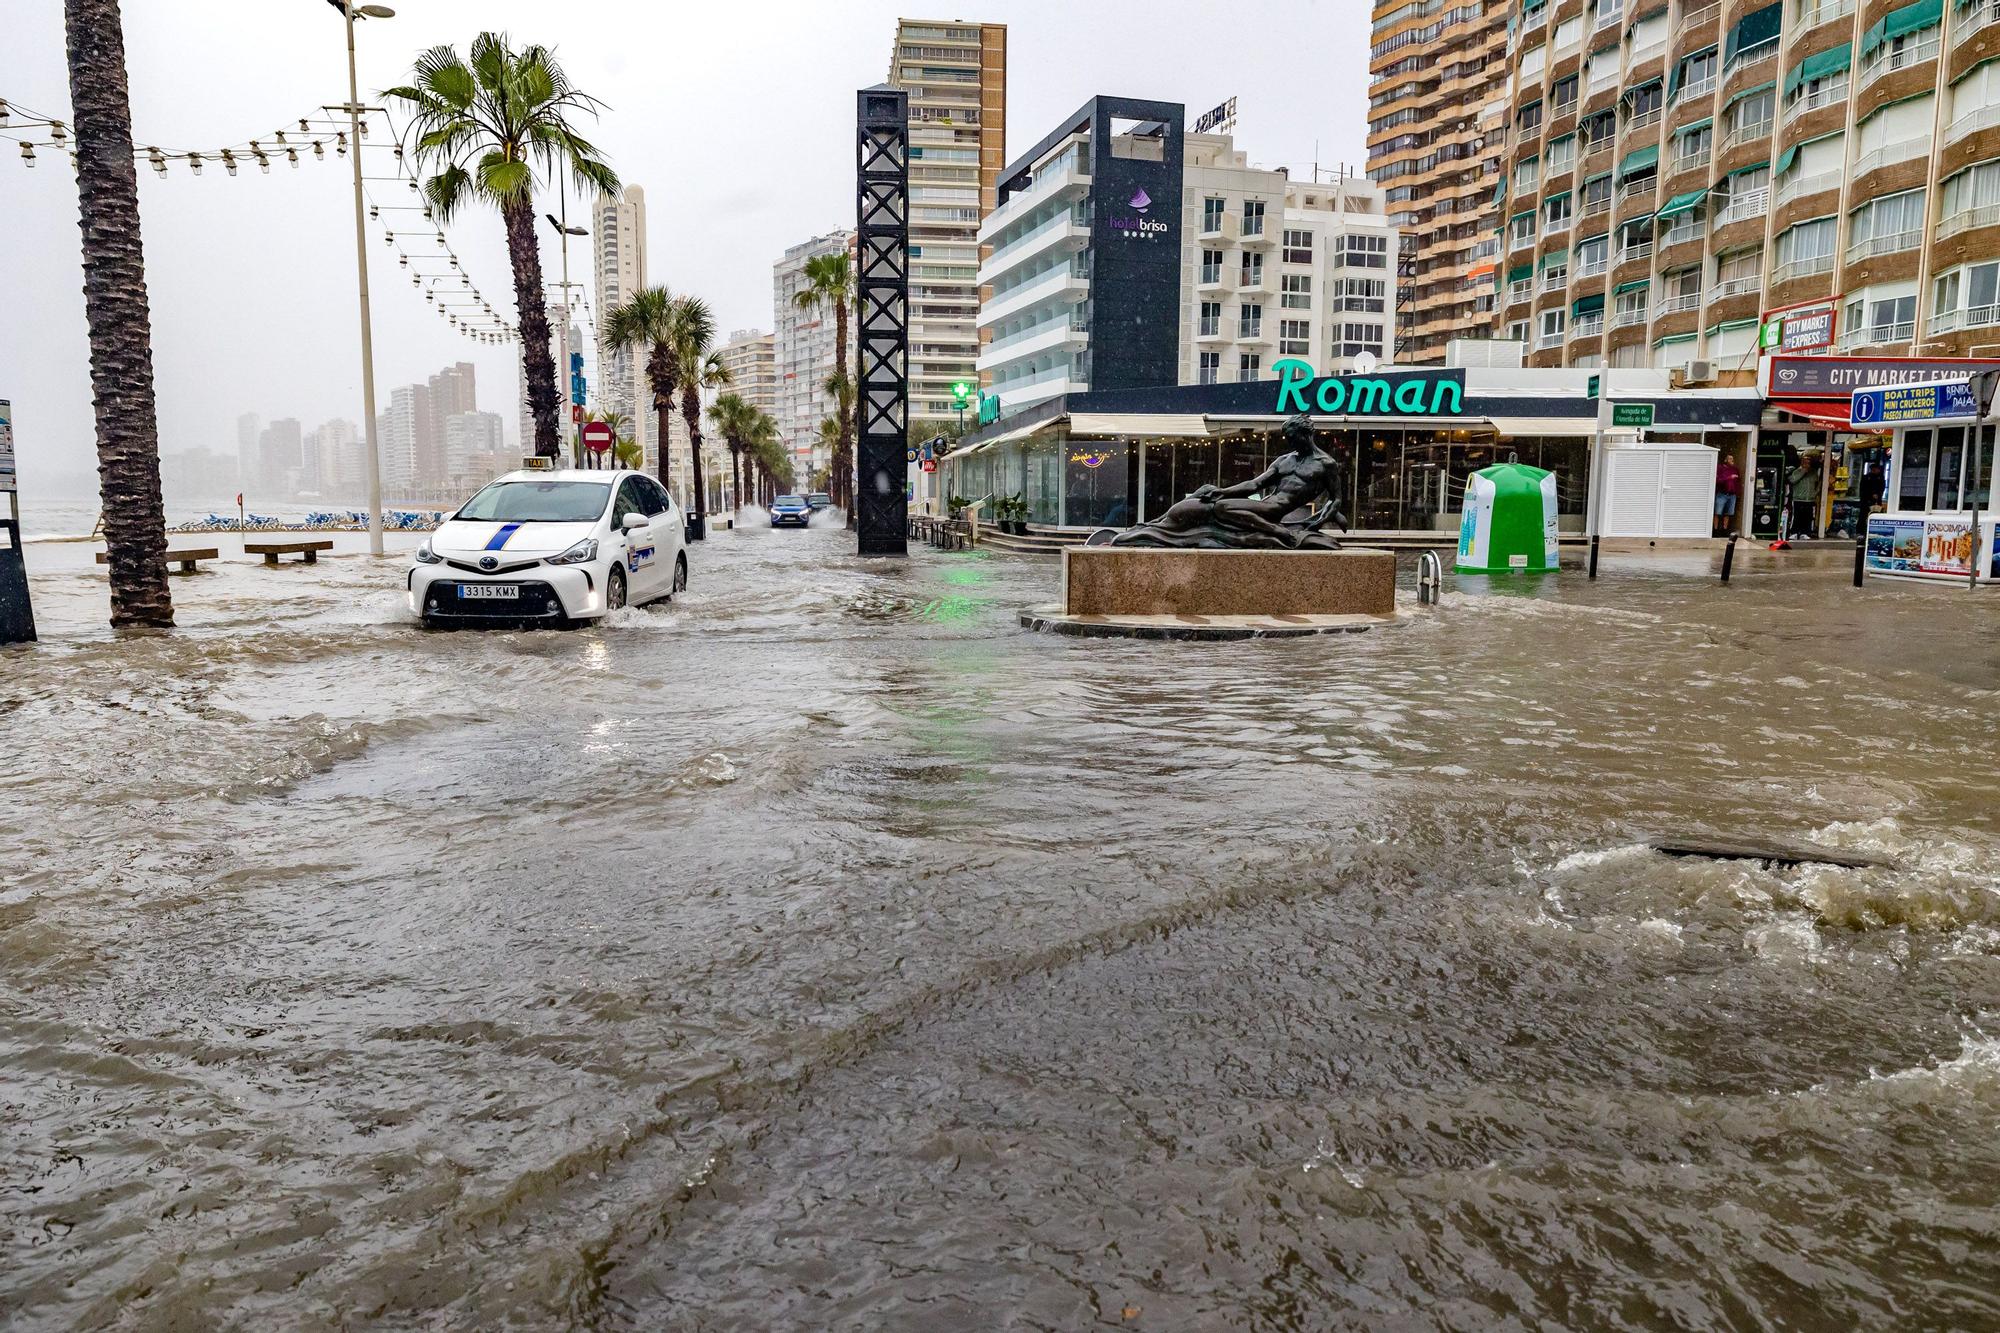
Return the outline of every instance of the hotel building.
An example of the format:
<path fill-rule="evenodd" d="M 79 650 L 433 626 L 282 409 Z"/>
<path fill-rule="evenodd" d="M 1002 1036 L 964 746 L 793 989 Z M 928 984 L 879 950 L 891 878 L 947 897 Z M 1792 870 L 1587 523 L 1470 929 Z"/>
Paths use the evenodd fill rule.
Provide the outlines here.
<path fill-rule="evenodd" d="M 1376 0 L 1371 30 L 1368 174 L 1386 189 L 1391 221 L 1404 233 L 1405 259 L 1399 275 L 1396 362 L 1442 363 L 1450 339 L 1488 336 L 1496 299 L 1497 241 L 1493 185 L 1505 140 L 1509 0 Z"/>
<path fill-rule="evenodd" d="M 996 203 L 998 181 L 1005 159 L 1007 29 L 1005 25 L 904 19 L 898 25 L 889 71 L 889 84 L 907 91 L 909 102 L 909 349 L 910 411 L 914 418 L 945 418 L 954 414 L 951 384 L 974 379 L 977 353 L 979 222 Z"/>
<path fill-rule="evenodd" d="M 1292 182 L 1285 172 L 1252 167 L 1227 135 L 1184 135 L 1181 104 L 1099 97 L 1086 104 L 1010 167 L 979 238 L 991 250 L 981 269 L 981 376 L 1005 415 L 1063 395 L 1097 390 L 1271 378 L 1280 357 L 1297 356 L 1327 363 L 1359 356 L 1386 359 L 1398 242 L 1379 188 L 1351 175 L 1315 183 Z"/>
<path fill-rule="evenodd" d="M 2000 349 L 2000 9 L 1993 0 L 1797 0 L 1695 4 L 1686 0 L 1532 0 L 1514 17 L 1504 200 L 1502 329 L 1529 344 L 1531 365 L 1681 368 L 1693 382 L 1742 380 L 1757 369 L 1764 315 L 1789 309 L 1809 336 L 1785 349 L 1899 357 L 1966 357 Z"/>

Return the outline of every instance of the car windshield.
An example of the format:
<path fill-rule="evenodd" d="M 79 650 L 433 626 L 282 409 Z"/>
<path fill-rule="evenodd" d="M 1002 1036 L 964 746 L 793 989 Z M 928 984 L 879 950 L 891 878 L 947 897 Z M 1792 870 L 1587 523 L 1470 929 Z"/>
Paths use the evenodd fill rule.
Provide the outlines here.
<path fill-rule="evenodd" d="M 780 495 L 773 503 L 778 506 L 796 506 L 806 503 L 803 499 L 796 495 Z"/>
<path fill-rule="evenodd" d="M 515 480 L 495 482 L 478 492 L 455 516 L 460 520 L 515 522 L 592 522 L 604 512 L 610 490 L 608 482 Z"/>

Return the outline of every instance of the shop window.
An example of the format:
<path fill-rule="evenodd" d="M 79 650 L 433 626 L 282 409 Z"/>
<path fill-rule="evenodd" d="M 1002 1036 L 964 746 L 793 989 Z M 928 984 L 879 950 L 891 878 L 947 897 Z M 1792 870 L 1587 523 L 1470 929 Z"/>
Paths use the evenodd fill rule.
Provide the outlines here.
<path fill-rule="evenodd" d="M 1922 512 L 1927 506 L 1932 448 L 1932 439 L 1930 430 L 1910 430 L 1903 433 L 1900 443 L 1904 456 L 1896 503 L 1898 511 Z"/>
<path fill-rule="evenodd" d="M 1960 503 L 1959 490 L 1964 451 L 1964 430 L 1961 426 L 1938 429 L 1933 461 L 1930 509 L 1942 511 L 1958 509 Z"/>

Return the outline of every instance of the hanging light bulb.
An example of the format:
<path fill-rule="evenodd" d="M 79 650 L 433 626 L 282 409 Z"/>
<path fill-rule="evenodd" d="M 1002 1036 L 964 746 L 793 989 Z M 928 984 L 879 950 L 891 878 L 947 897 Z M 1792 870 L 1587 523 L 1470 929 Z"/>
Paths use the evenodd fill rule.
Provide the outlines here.
<path fill-rule="evenodd" d="M 289 146 L 286 151 L 287 159 L 291 167 L 295 169 L 299 166 L 300 162 L 297 149 Z"/>
<path fill-rule="evenodd" d="M 202 173 L 202 155 L 198 152 L 191 152 L 187 155 L 192 175 L 199 177 Z"/>
<path fill-rule="evenodd" d="M 7 104 L 4 99 L 0 99 L 0 128 L 4 128 L 8 126 L 9 122 L 9 109 Z"/>
<path fill-rule="evenodd" d="M 268 175 L 271 169 L 271 164 L 267 155 L 260 151 L 255 154 L 261 173 Z"/>
<path fill-rule="evenodd" d="M 337 150 L 337 155 L 345 157 L 347 150 L 347 138 L 345 133 L 341 132 L 337 132 L 336 137 Z"/>
<path fill-rule="evenodd" d="M 409 261 L 407 256 L 402 256 L 399 261 L 400 266 L 406 268 L 408 267 Z M 413 283 L 420 280 L 414 277 L 413 277 Z"/>
<path fill-rule="evenodd" d="M 469 277 L 462 277 L 462 286 L 470 287 Z"/>
<path fill-rule="evenodd" d="M 66 133 L 63 123 L 59 121 L 50 121 L 49 125 L 53 142 L 59 145 L 65 142 Z"/>
<path fill-rule="evenodd" d="M 300 132 L 303 134 L 310 134 L 308 122 L 305 118 L 300 118 L 298 122 Z"/>
<path fill-rule="evenodd" d="M 379 220 L 379 207 L 371 204 L 368 211 L 370 220 Z"/>
<path fill-rule="evenodd" d="M 37 164 L 32 144 L 22 140 L 20 147 L 23 164 L 26 168 L 32 169 Z"/>
<path fill-rule="evenodd" d="M 385 234 L 385 243 L 393 247 L 395 243 L 395 233 L 391 231 Z"/>
<path fill-rule="evenodd" d="M 324 145 L 322 141 L 315 140 L 312 144 L 312 150 L 316 159 L 323 160 L 324 156 Z"/>
<path fill-rule="evenodd" d="M 233 177 L 237 174 L 237 163 L 231 150 L 225 149 L 220 152 L 227 174 Z"/>
<path fill-rule="evenodd" d="M 445 235 L 440 230 L 436 235 L 436 241 L 439 246 L 443 248 L 447 244 Z"/>
<path fill-rule="evenodd" d="M 148 146 L 147 151 L 149 164 L 155 170 L 157 174 L 163 177 L 167 174 L 167 164 L 164 154 L 155 146 Z"/>
<path fill-rule="evenodd" d="M 287 144 L 286 132 L 278 129 L 275 133 L 276 142 L 281 145 Z"/>

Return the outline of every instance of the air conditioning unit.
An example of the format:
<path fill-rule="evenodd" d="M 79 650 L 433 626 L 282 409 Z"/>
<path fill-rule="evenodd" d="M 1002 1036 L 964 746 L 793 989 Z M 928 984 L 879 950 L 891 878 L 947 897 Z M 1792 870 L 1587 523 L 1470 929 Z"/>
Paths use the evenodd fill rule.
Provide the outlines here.
<path fill-rule="evenodd" d="M 1687 362 L 1684 371 L 1684 381 L 1689 384 L 1703 384 L 1712 382 L 1716 379 L 1715 364 L 1712 360 L 1695 359 Z"/>

